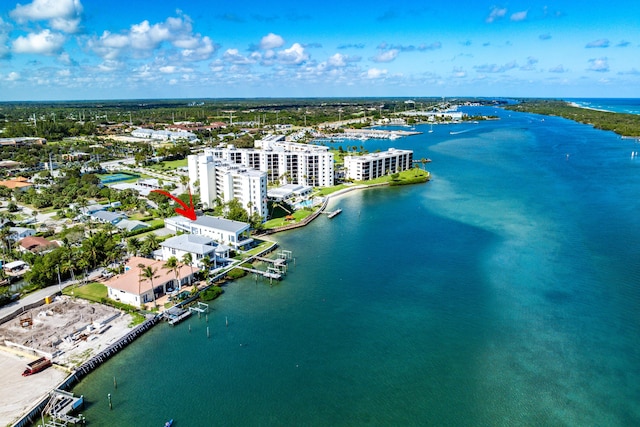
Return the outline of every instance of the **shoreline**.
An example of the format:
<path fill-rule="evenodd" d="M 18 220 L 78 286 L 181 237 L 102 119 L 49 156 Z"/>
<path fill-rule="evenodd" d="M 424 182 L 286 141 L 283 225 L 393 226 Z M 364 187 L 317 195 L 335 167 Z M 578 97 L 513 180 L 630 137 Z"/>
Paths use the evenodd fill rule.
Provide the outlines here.
<path fill-rule="evenodd" d="M 614 111 L 608 110 L 595 108 L 582 105 L 572 101 L 567 101 L 567 104 L 572 107 L 601 112 L 610 113 L 617 113 L 615 114 L 619 113 Z M 624 114 L 628 114 L 626 113 L 621 113 Z"/>
<path fill-rule="evenodd" d="M 53 389 L 50 384 L 46 385 L 47 391 L 39 394 L 38 400 L 31 400 L 29 406 L 13 418 L 10 425 L 19 426 L 27 426 L 36 419 L 48 401 L 51 390 L 56 389 L 67 389 L 71 388 L 103 363 L 107 361 L 122 349 L 135 341 L 139 336 L 159 322 L 160 314 L 147 319 L 144 323 L 126 331 L 109 345 L 91 357 L 82 361 L 79 366 L 65 373 L 64 377 L 55 381 Z M 359 184 L 339 190 L 326 196 L 320 208 L 310 216 L 298 223 L 276 228 L 257 235 L 263 237 L 280 232 L 304 227 L 325 212 L 329 203 L 358 190 L 363 190 L 391 185 L 387 182 L 370 184 Z M 0 346 L 7 353 L 11 353 L 13 349 L 5 346 Z M 56 366 L 59 372 L 64 367 Z M 429 173 L 426 182 L 428 182 L 431 178 Z M 0 351 L 1 356 L 4 351 Z M 21 357 L 15 353 L 16 356 Z"/>

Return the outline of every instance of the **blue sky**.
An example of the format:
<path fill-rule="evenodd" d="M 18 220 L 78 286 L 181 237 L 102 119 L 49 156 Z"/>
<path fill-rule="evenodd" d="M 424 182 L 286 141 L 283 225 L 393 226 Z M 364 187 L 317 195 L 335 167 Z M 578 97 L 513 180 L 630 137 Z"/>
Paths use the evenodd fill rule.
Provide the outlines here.
<path fill-rule="evenodd" d="M 322 2 L 191 0 L 187 1 L 55 0 L 10 1 L 0 0 L 0 101 L 25 100 L 254 97 L 437 96 L 622 97 L 640 97 L 640 0 L 621 0 L 578 2 L 572 0 L 546 1 L 397 1 L 326 0 Z"/>

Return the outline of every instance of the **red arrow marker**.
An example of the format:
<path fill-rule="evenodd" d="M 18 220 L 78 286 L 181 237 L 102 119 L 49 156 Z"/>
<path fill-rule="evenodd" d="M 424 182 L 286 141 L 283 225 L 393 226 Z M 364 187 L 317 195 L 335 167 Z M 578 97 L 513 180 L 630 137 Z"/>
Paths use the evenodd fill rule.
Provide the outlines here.
<path fill-rule="evenodd" d="M 152 192 L 157 192 L 166 196 L 167 196 L 183 207 L 181 208 L 175 208 L 175 212 L 191 220 L 196 220 L 197 217 L 193 203 L 192 198 L 190 191 L 189 192 L 189 206 L 184 202 L 178 198 L 163 190 L 152 190 Z"/>

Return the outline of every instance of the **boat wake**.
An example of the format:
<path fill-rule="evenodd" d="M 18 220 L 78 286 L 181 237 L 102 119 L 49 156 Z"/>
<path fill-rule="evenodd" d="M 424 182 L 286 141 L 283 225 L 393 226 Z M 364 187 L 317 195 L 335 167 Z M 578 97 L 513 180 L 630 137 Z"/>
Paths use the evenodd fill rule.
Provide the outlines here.
<path fill-rule="evenodd" d="M 450 131 L 449 134 L 451 135 L 455 135 L 464 133 L 472 131 L 474 129 L 465 129 L 467 130 L 457 131 Z"/>

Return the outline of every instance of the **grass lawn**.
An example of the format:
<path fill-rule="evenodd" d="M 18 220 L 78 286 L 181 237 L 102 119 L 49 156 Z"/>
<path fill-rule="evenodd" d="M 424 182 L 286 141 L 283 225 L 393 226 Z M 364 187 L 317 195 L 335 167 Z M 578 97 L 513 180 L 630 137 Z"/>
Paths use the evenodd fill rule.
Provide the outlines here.
<path fill-rule="evenodd" d="M 181 167 L 187 167 L 187 159 L 179 159 L 181 160 L 165 161 L 147 166 L 149 169 L 156 170 L 162 172 L 162 171 L 175 170 Z"/>
<path fill-rule="evenodd" d="M 102 299 L 107 297 L 107 289 L 105 285 L 101 283 L 95 282 L 91 282 L 83 286 L 74 285 L 66 287 L 63 291 L 63 294 L 66 295 L 77 297 L 100 303 Z"/>
<path fill-rule="evenodd" d="M 351 184 L 340 184 L 335 186 L 329 187 L 325 187 L 318 189 L 318 191 L 313 195 L 316 195 L 320 197 L 323 197 L 343 189 L 348 188 L 352 186 Z"/>
<path fill-rule="evenodd" d="M 282 226 L 299 222 L 313 213 L 314 212 L 306 209 L 302 209 L 295 211 L 292 215 L 294 219 L 292 220 L 288 220 L 284 217 L 280 217 L 269 220 L 262 225 L 266 229 L 280 227 Z"/>

